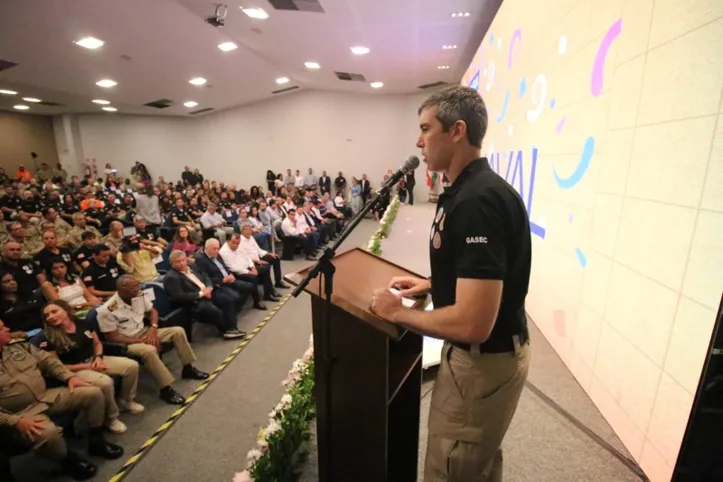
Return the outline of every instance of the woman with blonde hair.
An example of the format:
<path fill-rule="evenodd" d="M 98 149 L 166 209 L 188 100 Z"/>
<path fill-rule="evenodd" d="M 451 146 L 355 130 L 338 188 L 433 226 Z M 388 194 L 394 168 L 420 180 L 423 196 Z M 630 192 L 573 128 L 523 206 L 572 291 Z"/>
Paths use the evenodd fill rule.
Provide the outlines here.
<path fill-rule="evenodd" d="M 134 401 L 136 395 L 139 365 L 136 361 L 123 357 L 104 356 L 103 347 L 98 337 L 89 324 L 75 316 L 67 302 L 59 299 L 48 303 L 43 310 L 44 331 L 47 339 L 47 349 L 56 352 L 61 362 L 83 380 L 101 389 L 104 395 L 106 406 L 106 426 L 112 433 L 124 433 L 127 429 L 126 425 L 118 419 L 120 409 L 135 414 L 141 413 L 145 408 Z M 118 403 L 116 404 L 114 382 L 111 376 L 122 376 L 121 391 Z"/>

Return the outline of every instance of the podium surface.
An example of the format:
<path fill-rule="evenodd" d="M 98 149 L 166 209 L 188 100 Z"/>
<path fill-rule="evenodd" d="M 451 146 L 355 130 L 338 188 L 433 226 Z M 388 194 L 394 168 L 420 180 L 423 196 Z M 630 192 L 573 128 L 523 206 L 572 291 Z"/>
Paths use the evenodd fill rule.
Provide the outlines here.
<path fill-rule="evenodd" d="M 317 405 L 317 425 L 320 481 L 362 482 L 409 482 L 417 480 L 417 468 L 422 366 L 422 337 L 376 316 L 370 310 L 370 302 L 375 289 L 386 287 L 392 277 L 416 274 L 356 247 L 333 258 L 335 270 L 330 316 L 325 315 L 326 304 L 323 280 L 313 280 L 305 290 L 312 295 L 312 310 L 315 362 L 315 394 Z M 289 282 L 299 285 L 310 268 L 285 276 Z M 421 308 L 423 303 L 419 300 L 414 308 Z"/>

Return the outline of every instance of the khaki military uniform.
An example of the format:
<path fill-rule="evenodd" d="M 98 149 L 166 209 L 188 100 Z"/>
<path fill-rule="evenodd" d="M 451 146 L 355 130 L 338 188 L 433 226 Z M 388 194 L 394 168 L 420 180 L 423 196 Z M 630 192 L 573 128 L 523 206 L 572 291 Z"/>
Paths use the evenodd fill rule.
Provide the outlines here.
<path fill-rule="evenodd" d="M 67 450 L 60 428 L 54 425 L 49 416 L 82 410 L 86 412 L 88 424 L 92 429 L 101 427 L 105 419 L 105 404 L 101 390 L 96 387 L 76 387 L 72 394 L 67 387 L 47 389 L 43 375 L 53 377 L 65 382 L 74 375 L 58 359 L 26 342 L 21 340 L 10 343 L 0 351 L 0 441 L 18 446 L 32 448 L 38 455 L 58 461 L 66 457 Z M 22 417 L 39 417 L 44 419 L 44 426 L 41 433 L 31 442 L 16 427 Z"/>
<path fill-rule="evenodd" d="M 69 231 L 68 235 L 71 241 L 74 245 L 79 246 L 82 244 L 82 234 L 87 231 L 93 232 L 96 236 L 98 240 L 101 240 L 103 237 L 101 233 L 94 227 L 90 225 L 85 225 L 87 226 L 83 229 L 77 226 L 75 226 Z"/>
<path fill-rule="evenodd" d="M 116 256 L 120 251 L 123 239 L 123 237 L 119 238 L 114 237 L 110 234 L 103 238 L 102 243 L 108 246 L 111 250 L 113 256 Z"/>
<path fill-rule="evenodd" d="M 33 257 L 44 248 L 44 245 L 41 238 L 39 234 L 32 236 L 28 236 L 26 231 L 25 239 L 23 245 L 25 253 L 24 256 L 32 258 Z"/>
<path fill-rule="evenodd" d="M 0 222 L 0 244 L 4 244 L 9 238 L 10 237 L 9 233 L 7 229 L 7 226 L 5 222 Z"/>
<path fill-rule="evenodd" d="M 150 312 L 153 308 L 152 302 L 142 296 L 142 309 L 134 310 L 132 306 L 124 302 L 117 293 L 97 310 L 97 317 L 100 330 L 104 333 L 117 331 L 121 336 L 143 338 L 149 329 L 144 325 L 145 313 Z M 170 385 L 174 381 L 174 377 L 162 361 L 158 351 L 154 346 L 143 343 L 128 344 L 128 352 L 141 358 L 144 369 L 148 370 L 155 379 L 159 388 L 164 388 Z M 173 343 L 176 352 L 183 366 L 192 364 L 196 359 L 195 355 L 190 346 L 183 328 L 179 327 L 169 327 L 167 328 L 158 328 L 157 335 L 161 343 Z"/>
<path fill-rule="evenodd" d="M 57 216 L 54 222 L 55 226 L 55 230 L 57 241 L 58 246 L 67 246 L 68 244 L 72 244 L 72 240 L 70 239 L 69 234 L 73 228 L 70 224 L 69 224 L 59 216 Z"/>

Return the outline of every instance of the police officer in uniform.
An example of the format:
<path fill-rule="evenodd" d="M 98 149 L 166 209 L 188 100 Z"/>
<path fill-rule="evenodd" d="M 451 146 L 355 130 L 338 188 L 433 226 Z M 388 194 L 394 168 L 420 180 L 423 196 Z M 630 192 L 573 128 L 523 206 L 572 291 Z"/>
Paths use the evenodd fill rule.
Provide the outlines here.
<path fill-rule="evenodd" d="M 63 472 L 79 480 L 91 478 L 95 473 L 97 468 L 68 450 L 62 435 L 62 430 L 48 418 L 65 412 L 85 411 L 90 429 L 88 454 L 108 459 L 117 459 L 123 455 L 123 448 L 106 441 L 103 436 L 103 425 L 105 418 L 105 402 L 101 390 L 88 384 L 66 368 L 58 359 L 22 340 L 11 341 L 9 329 L 0 320 L 0 453 L 11 453 L 19 448 L 32 449 L 37 455 L 60 463 Z M 65 383 L 67 387 L 47 389 L 43 375 L 55 378 Z M 0 468 L 0 481 L 13 481 L 8 466 Z"/>
<path fill-rule="evenodd" d="M 124 272 L 114 259 L 111 258 L 111 252 L 110 247 L 104 244 L 93 245 L 92 252 L 93 259 L 83 273 L 83 281 L 91 294 L 105 300 L 109 298 L 115 294 L 117 290 L 116 286 L 117 280 Z"/>
<path fill-rule="evenodd" d="M 479 155 L 487 124 L 487 112 L 482 99 L 476 91 L 466 87 L 454 86 L 434 94 L 424 102 L 419 110 L 421 133 L 418 142 L 430 170 L 446 174 L 451 184 L 440 197 L 430 236 L 431 279 L 394 278 L 389 285 L 401 290 L 398 296 L 385 289 L 376 290 L 371 309 L 380 316 L 422 334 L 445 340 L 439 369 L 431 400 L 424 482 L 502 481 L 501 443 L 516 409 L 528 373 L 529 346 L 524 304 L 529 282 L 531 251 L 529 222 L 524 204 L 517 192 L 491 169 L 487 160 Z M 400 297 L 424 294 L 431 291 L 434 310 L 428 312 L 403 308 Z"/>

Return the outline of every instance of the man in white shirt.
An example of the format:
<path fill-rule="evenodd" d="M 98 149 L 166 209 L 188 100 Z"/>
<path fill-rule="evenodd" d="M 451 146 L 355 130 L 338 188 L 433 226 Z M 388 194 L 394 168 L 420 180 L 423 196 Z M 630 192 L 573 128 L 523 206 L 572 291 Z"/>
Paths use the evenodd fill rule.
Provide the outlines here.
<path fill-rule="evenodd" d="M 219 254 L 224 263 L 238 280 L 253 283 L 255 287 L 262 284 L 264 291 L 264 299 L 268 301 L 278 301 L 282 296 L 275 290 L 271 278 L 269 265 L 260 265 L 257 267 L 252 260 L 245 253 L 243 249 L 239 248 L 240 242 L 240 236 L 237 234 L 233 234 L 227 243 L 220 249 Z M 254 296 L 254 303 L 258 302 Z"/>
<path fill-rule="evenodd" d="M 204 229 L 214 229 L 215 235 L 219 237 L 221 244 L 225 242 L 228 235 L 233 234 L 234 231 L 233 227 L 228 226 L 226 221 L 221 214 L 217 212 L 217 207 L 214 203 L 209 203 L 206 212 L 200 217 L 200 222 Z"/>
<path fill-rule="evenodd" d="M 251 228 L 248 224 L 241 227 L 240 248 L 245 254 L 257 267 L 270 265 L 273 269 L 276 288 L 285 289 L 289 287 L 283 281 L 280 264 L 280 259 L 279 255 L 261 249 L 253 236 Z"/>
<path fill-rule="evenodd" d="M 294 185 L 297 190 L 299 190 L 303 189 L 304 185 L 304 176 L 301 175 L 299 170 L 295 170 L 295 181 Z"/>
<path fill-rule="evenodd" d="M 284 212 L 288 214 L 289 211 L 297 209 L 293 201 L 290 197 L 287 197 L 284 201 L 281 207 L 282 208 Z"/>
<path fill-rule="evenodd" d="M 314 249 L 313 240 L 308 236 L 304 230 L 299 228 L 297 221 L 296 210 L 290 210 L 287 217 L 285 218 L 281 224 L 282 230 L 285 237 L 292 238 L 297 243 L 301 245 L 306 256 L 306 260 L 314 261 L 315 259 L 313 255 Z"/>

